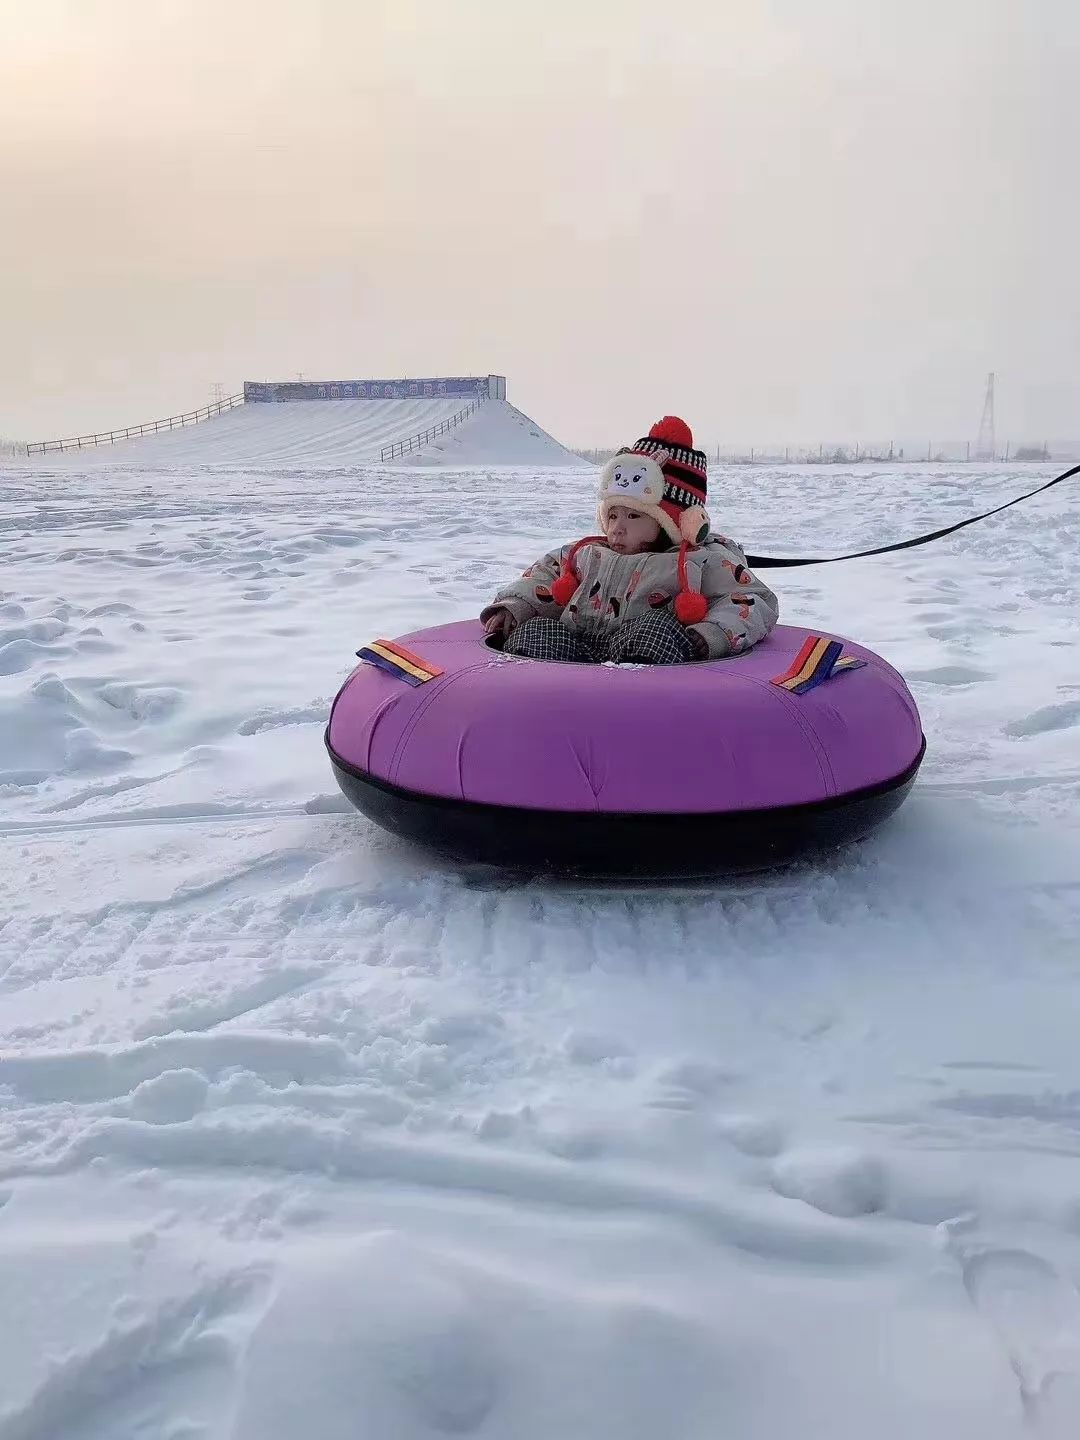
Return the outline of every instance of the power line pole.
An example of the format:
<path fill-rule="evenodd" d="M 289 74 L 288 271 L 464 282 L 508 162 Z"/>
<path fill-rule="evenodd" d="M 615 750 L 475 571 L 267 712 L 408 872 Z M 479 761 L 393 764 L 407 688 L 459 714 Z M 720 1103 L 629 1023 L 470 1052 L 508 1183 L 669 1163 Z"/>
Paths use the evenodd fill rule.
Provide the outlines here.
<path fill-rule="evenodd" d="M 982 461 L 993 461 L 996 457 L 995 428 L 995 372 L 989 372 L 987 379 L 983 410 L 976 445 L 976 459 Z"/>

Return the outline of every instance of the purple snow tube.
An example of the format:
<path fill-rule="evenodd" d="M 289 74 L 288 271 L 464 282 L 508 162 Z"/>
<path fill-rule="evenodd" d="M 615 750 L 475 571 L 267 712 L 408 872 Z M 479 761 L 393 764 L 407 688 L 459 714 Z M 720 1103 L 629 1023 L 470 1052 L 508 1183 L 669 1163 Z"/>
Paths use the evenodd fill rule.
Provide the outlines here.
<path fill-rule="evenodd" d="M 811 632 L 783 625 L 745 656 L 717 662 L 631 667 L 553 663 L 511 658 L 490 647 L 477 621 L 417 630 L 395 642 L 444 673 L 416 687 L 364 662 L 346 680 L 334 701 L 325 739 L 337 781 L 350 801 L 384 828 L 457 860 L 526 869 L 619 876 L 688 876 L 758 869 L 861 838 L 899 807 L 914 782 L 925 748 L 918 710 L 901 676 L 875 653 L 845 641 L 843 653 L 867 662 L 798 695 L 771 682 L 790 668 Z"/>

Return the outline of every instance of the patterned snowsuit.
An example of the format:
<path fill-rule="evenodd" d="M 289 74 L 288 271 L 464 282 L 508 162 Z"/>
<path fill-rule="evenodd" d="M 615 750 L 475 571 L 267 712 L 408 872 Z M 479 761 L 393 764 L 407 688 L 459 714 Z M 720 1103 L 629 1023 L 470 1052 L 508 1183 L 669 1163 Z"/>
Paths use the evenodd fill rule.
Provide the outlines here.
<path fill-rule="evenodd" d="M 557 620 L 597 654 L 555 658 L 607 658 L 619 628 L 651 616 L 669 619 L 666 631 L 684 631 L 673 614 L 673 602 L 680 589 L 677 549 L 620 556 L 599 540 L 578 551 L 574 566 L 580 582 L 568 605 L 560 607 L 550 592 L 571 547 L 551 552 L 531 566 L 520 579 L 502 588 L 480 617 L 484 622 L 504 608 L 520 626 L 534 617 Z M 701 636 L 710 660 L 741 654 L 765 637 L 777 622 L 779 606 L 776 595 L 746 568 L 746 554 L 734 541 L 714 534 L 686 556 L 688 578 L 709 604 L 705 620 L 686 628 L 684 634 Z M 687 655 L 662 655 L 662 661 L 691 658 Z"/>

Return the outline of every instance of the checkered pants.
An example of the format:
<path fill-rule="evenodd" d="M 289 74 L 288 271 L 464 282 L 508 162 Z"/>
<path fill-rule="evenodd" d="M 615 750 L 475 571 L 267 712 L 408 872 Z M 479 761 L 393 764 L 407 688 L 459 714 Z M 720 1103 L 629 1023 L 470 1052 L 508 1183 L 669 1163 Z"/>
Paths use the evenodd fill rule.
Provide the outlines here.
<path fill-rule="evenodd" d="M 693 660 L 695 656 L 693 644 L 684 627 L 670 615 L 658 613 L 636 618 L 615 628 L 599 627 L 585 634 L 571 629 L 559 620 L 548 617 L 533 617 L 512 630 L 504 648 L 506 653 L 520 657 L 546 661 L 592 663 L 678 664 Z"/>

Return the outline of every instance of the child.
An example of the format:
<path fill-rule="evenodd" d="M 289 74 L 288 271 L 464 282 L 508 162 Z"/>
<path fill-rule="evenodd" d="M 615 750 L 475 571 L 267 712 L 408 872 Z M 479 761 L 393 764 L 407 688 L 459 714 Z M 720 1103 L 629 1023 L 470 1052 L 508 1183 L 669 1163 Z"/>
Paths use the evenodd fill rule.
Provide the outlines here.
<path fill-rule="evenodd" d="M 525 571 L 521 579 L 503 588 L 481 615 L 488 635 L 502 636 L 506 653 L 540 660 L 669 664 L 741 655 L 768 634 L 779 616 L 776 596 L 745 567 L 746 554 L 733 541 L 711 534 L 706 512 L 707 464 L 705 453 L 694 449 L 692 433 L 683 420 L 668 416 L 652 427 L 648 436 L 620 452 L 602 469 L 598 518 L 603 532 L 552 552 Z"/>

